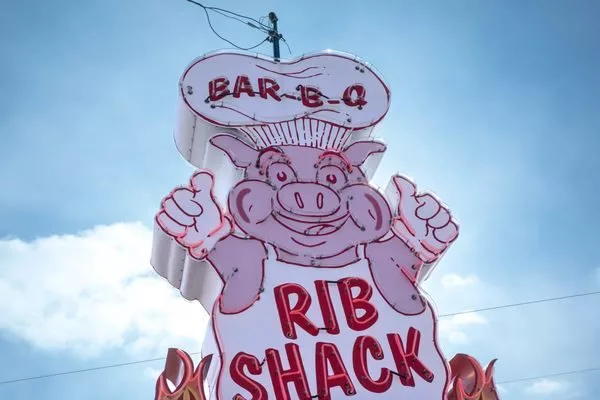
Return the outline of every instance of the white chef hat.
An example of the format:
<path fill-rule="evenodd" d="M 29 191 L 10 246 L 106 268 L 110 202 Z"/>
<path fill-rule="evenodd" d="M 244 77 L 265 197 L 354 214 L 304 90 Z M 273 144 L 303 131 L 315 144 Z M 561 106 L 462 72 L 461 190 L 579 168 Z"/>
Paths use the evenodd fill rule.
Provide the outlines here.
<path fill-rule="evenodd" d="M 262 125 L 239 127 L 238 129 L 245 133 L 250 140 L 254 143 L 257 148 L 263 148 L 272 145 L 296 145 L 316 147 L 326 149 L 337 149 L 342 148 L 347 141 L 352 131 L 350 128 L 333 124 L 326 121 L 304 117 L 303 118 L 287 121 Z"/>
<path fill-rule="evenodd" d="M 196 116 L 193 135 L 203 135 L 205 140 L 213 133 L 225 128 L 240 131 L 258 148 L 288 144 L 340 150 L 355 132 L 368 133 L 385 115 L 389 107 L 390 92 L 383 80 L 373 68 L 355 57 L 346 54 L 328 51 L 304 56 L 294 60 L 275 62 L 271 59 L 254 54 L 234 52 L 219 52 L 206 55 L 195 60 L 185 71 L 180 81 L 181 96 L 187 112 Z"/>

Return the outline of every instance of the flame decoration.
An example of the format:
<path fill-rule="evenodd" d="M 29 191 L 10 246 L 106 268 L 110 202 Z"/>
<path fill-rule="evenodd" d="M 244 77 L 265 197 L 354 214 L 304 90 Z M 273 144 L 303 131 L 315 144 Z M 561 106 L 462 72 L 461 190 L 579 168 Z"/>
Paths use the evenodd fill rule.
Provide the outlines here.
<path fill-rule="evenodd" d="M 463 354 L 456 354 L 450 361 L 450 366 L 452 383 L 446 400 L 500 400 L 493 378 L 494 368 L 496 360 L 491 361 L 484 371 L 479 362 L 469 355 Z"/>
<path fill-rule="evenodd" d="M 169 349 L 164 370 L 157 380 L 155 400 L 207 400 L 203 384 L 207 374 L 212 355 L 203 358 L 198 365 L 195 371 L 192 359 L 187 353 L 179 349 Z M 176 387 L 173 391 L 169 388 L 168 382 L 170 382 Z"/>
<path fill-rule="evenodd" d="M 195 371 L 192 359 L 187 353 L 179 349 L 169 349 L 164 370 L 157 380 L 155 400 L 207 400 L 203 384 L 208 372 L 212 355 L 202 358 Z M 484 370 L 476 359 L 466 354 L 457 354 L 450 360 L 451 378 L 451 386 L 447 395 L 447 400 L 500 400 L 493 378 L 495 360 L 491 361 Z M 169 388 L 168 381 L 176 387 L 173 391 Z"/>

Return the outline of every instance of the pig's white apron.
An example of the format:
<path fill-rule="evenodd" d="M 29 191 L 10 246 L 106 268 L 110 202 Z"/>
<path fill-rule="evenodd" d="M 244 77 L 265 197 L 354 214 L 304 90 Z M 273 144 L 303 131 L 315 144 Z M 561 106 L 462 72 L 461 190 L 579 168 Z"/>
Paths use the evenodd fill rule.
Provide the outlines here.
<path fill-rule="evenodd" d="M 241 351 L 254 356 L 262 363 L 265 358 L 265 349 L 272 348 L 279 351 L 283 369 L 290 369 L 284 345 L 291 342 L 298 344 L 312 397 L 317 395 L 317 387 L 315 368 L 315 346 L 317 342 L 330 342 L 336 345 L 356 391 L 355 395 L 348 397 L 338 385 L 330 389 L 331 399 L 373 400 L 373 398 L 419 400 L 443 400 L 448 376 L 446 361 L 438 349 L 433 313 L 430 304 L 422 315 L 404 316 L 396 312 L 381 295 L 374 284 L 362 245 L 359 251 L 364 254 L 359 261 L 344 267 L 334 268 L 316 268 L 291 265 L 277 260 L 274 249 L 268 245 L 268 258 L 265 264 L 264 289 L 259 300 L 240 314 L 221 314 L 217 305 L 203 344 L 203 355 L 214 354 L 207 378 L 211 400 L 231 400 L 238 393 L 248 400 L 253 397 L 243 388 L 238 386 L 232 379 L 229 372 L 232 358 Z M 297 339 L 289 339 L 283 334 L 274 296 L 274 288 L 285 283 L 299 284 L 309 292 L 312 302 L 306 315 L 318 327 L 324 327 L 314 282 L 318 280 L 336 281 L 350 277 L 358 277 L 368 282 L 373 289 L 370 301 L 378 311 L 378 318 L 375 324 L 364 331 L 354 331 L 348 327 L 337 287 L 334 283 L 330 288 L 330 295 L 340 330 L 340 334 L 332 335 L 323 330 L 316 336 L 311 335 L 296 324 Z M 383 360 L 376 360 L 367 354 L 368 370 L 373 380 L 379 379 L 381 368 L 398 371 L 386 335 L 390 333 L 397 333 L 407 347 L 407 333 L 410 327 L 418 329 L 421 335 L 418 357 L 434 375 L 434 382 L 428 383 L 413 371 L 415 387 L 402 386 L 399 376 L 393 375 L 391 387 L 384 393 L 372 393 L 362 386 L 353 367 L 353 347 L 357 337 L 367 335 L 374 337 L 382 347 L 384 356 Z M 276 400 L 268 366 L 264 361 L 261 375 L 252 375 L 244 368 L 244 374 L 266 388 L 269 400 Z M 292 400 L 299 399 L 294 385 L 291 381 L 288 386 Z M 292 308 L 296 302 L 296 296 L 292 294 L 290 302 Z"/>

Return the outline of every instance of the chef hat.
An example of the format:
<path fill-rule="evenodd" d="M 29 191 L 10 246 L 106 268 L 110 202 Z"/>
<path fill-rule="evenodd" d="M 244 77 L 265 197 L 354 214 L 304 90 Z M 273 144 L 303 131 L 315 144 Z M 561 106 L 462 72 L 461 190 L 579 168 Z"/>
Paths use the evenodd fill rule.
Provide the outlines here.
<path fill-rule="evenodd" d="M 253 54 L 228 52 L 219 52 L 206 55 L 195 60 L 185 71 L 180 81 L 181 96 L 186 108 L 194 115 L 201 118 L 194 123 L 194 134 L 208 135 L 217 131 L 214 127 L 239 130 L 259 149 L 273 145 L 297 145 L 340 150 L 355 132 L 370 131 L 385 115 L 389 107 L 390 95 L 388 87 L 372 67 L 353 56 L 329 51 L 305 56 L 294 60 L 275 62 L 271 59 Z M 199 123 L 208 125 L 204 131 L 197 128 Z"/>
<path fill-rule="evenodd" d="M 304 117 L 304 118 L 269 124 L 253 126 L 239 127 L 255 145 L 258 148 L 263 148 L 272 145 L 295 145 L 315 147 L 326 149 L 337 149 L 342 148 L 347 141 L 352 131 L 350 128 L 333 124 L 326 121 Z"/>

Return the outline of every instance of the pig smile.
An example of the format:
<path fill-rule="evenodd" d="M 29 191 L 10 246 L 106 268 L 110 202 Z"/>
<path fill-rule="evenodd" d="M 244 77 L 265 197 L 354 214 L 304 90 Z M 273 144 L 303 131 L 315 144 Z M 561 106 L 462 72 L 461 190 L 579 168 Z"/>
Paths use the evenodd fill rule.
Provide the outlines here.
<path fill-rule="evenodd" d="M 296 216 L 293 217 L 285 215 L 280 212 L 273 213 L 275 220 L 280 224 L 293 232 L 307 236 L 312 236 L 312 237 L 329 235 L 337 232 L 349 217 L 349 213 L 328 220 L 316 219 L 308 220 L 310 219 L 300 219 Z"/>
<path fill-rule="evenodd" d="M 308 244 L 301 242 L 297 240 L 293 237 L 291 237 L 291 240 L 295 243 L 301 246 L 311 248 L 317 247 L 322 245 L 326 243 L 326 241 L 322 241 L 315 244 Z"/>

